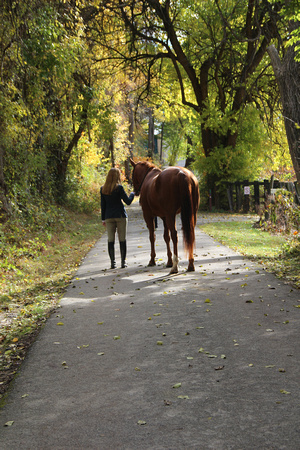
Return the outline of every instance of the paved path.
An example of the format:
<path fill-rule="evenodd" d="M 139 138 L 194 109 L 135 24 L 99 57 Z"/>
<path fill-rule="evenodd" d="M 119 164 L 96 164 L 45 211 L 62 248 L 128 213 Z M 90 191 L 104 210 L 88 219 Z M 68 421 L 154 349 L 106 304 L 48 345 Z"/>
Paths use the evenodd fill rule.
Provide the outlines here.
<path fill-rule="evenodd" d="M 300 291 L 295 291 L 241 256 L 215 242 L 201 231 L 197 230 L 196 273 L 185 273 L 187 265 L 180 245 L 181 263 L 179 275 L 169 277 L 164 264 L 166 257 L 160 220 L 157 236 L 158 265 L 153 268 L 146 267 L 149 257 L 148 235 L 137 203 L 127 209 L 130 214 L 128 260 L 128 269 L 105 270 L 108 265 L 106 235 L 99 241 L 86 257 L 61 302 L 61 307 L 48 321 L 28 355 L 10 393 L 0 417 L 0 446 L 1 450 L 82 449 L 243 449 L 300 449 L 300 348 L 299 344 L 300 314 Z M 3 426 L 10 421 L 14 421 L 13 426 Z"/>

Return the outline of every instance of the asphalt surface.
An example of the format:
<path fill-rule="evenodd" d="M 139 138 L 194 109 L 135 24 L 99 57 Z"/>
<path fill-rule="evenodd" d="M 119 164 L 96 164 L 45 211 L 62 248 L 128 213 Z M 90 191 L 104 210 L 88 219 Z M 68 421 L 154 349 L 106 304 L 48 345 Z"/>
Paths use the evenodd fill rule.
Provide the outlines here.
<path fill-rule="evenodd" d="M 196 237 L 195 273 L 186 273 L 187 262 L 182 249 L 182 238 L 179 232 L 180 273 L 169 277 L 165 267 L 166 251 L 162 236 L 162 221 L 157 232 L 157 267 L 147 267 L 150 248 L 147 230 L 142 218 L 139 203 L 127 208 L 129 216 L 127 269 L 108 270 L 107 239 L 105 234 L 84 259 L 57 310 L 47 322 L 26 358 L 9 394 L 0 416 L 0 446 L 1 450 L 30 449 L 244 449 L 300 449 L 300 367 L 299 329 L 300 325 L 300 293 L 242 256 L 217 243 L 198 229 Z M 117 252 L 118 267 L 121 258 Z"/>

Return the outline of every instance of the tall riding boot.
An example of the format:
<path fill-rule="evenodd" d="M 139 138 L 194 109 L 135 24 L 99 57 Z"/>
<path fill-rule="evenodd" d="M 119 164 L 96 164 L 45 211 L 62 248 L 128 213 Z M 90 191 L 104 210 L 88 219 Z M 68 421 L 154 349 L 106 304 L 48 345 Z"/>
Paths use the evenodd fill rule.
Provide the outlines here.
<path fill-rule="evenodd" d="M 126 260 L 127 247 L 126 240 L 125 241 L 121 241 L 120 244 L 121 262 L 121 268 L 123 268 L 127 267 Z"/>
<path fill-rule="evenodd" d="M 115 246 L 114 248 L 115 243 L 113 242 L 108 242 L 108 251 L 111 262 L 111 269 L 112 269 L 116 268 L 115 255 Z"/>

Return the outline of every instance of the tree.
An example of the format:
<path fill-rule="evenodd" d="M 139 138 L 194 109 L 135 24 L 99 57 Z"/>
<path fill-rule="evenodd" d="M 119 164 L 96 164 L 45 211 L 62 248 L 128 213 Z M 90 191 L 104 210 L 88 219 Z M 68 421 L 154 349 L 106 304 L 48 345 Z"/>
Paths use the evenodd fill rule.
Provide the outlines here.
<path fill-rule="evenodd" d="M 280 50 L 283 54 L 281 59 L 277 49 L 274 44 L 268 47 L 268 51 L 279 87 L 285 126 L 290 152 L 292 160 L 298 183 L 300 184 L 300 58 L 298 53 L 300 44 L 300 34 L 299 29 L 300 27 L 299 14 L 289 13 L 289 9 L 285 12 L 290 16 L 289 25 L 289 35 L 291 42 L 289 46 Z M 297 1 L 290 1 L 286 0 L 286 6 L 294 12 L 297 5 Z"/>
<path fill-rule="evenodd" d="M 182 104 L 195 111 L 201 128 L 202 146 L 206 158 L 214 157 L 215 152 L 225 148 L 227 153 L 234 149 L 237 143 L 243 109 L 249 103 L 254 103 L 262 109 L 261 97 L 267 93 L 275 92 L 272 72 L 265 57 L 268 45 L 277 34 L 276 24 L 278 20 L 279 3 L 271 4 L 266 0 L 261 1 L 249 0 L 247 2 L 197 1 L 184 0 L 176 2 L 153 0 L 141 0 L 124 3 L 113 0 L 100 2 L 100 8 L 94 8 L 93 20 L 87 24 L 87 28 L 97 29 L 111 54 L 110 59 L 122 61 L 141 71 L 148 78 L 148 84 L 160 72 L 161 66 L 167 59 L 171 62 L 180 88 Z M 105 18 L 109 23 L 109 27 L 102 28 Z M 123 37 L 121 47 L 118 31 Z"/>

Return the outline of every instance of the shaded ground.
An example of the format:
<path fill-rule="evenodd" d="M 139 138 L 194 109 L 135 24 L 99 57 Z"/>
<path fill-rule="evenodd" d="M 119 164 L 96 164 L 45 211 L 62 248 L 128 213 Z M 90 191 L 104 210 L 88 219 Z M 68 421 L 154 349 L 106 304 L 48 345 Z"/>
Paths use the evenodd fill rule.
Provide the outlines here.
<path fill-rule="evenodd" d="M 149 257 L 148 233 L 142 220 L 139 205 L 128 208 L 130 213 L 128 263 L 128 269 L 105 270 L 108 265 L 106 235 L 102 238 L 86 257 L 57 311 L 48 321 L 28 355 L 1 412 L 0 435 L 0 449 L 192 449 L 299 449 L 299 327 L 300 323 L 299 308 L 300 292 L 292 289 L 241 256 L 215 242 L 205 234 L 197 230 L 196 273 L 186 273 L 187 261 L 181 259 L 180 274 L 170 277 L 163 263 L 166 259 L 160 221 L 157 236 L 158 267 L 146 268 Z"/>

